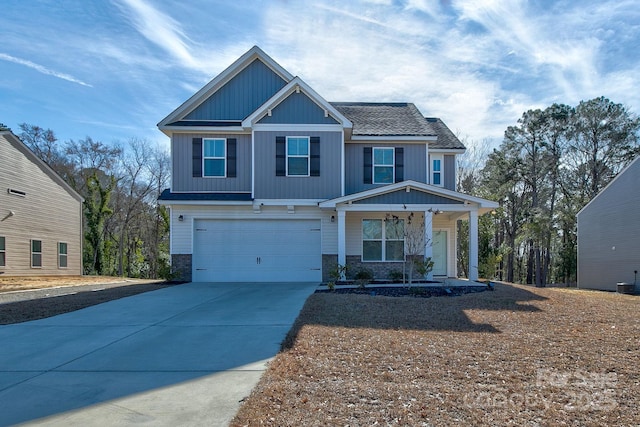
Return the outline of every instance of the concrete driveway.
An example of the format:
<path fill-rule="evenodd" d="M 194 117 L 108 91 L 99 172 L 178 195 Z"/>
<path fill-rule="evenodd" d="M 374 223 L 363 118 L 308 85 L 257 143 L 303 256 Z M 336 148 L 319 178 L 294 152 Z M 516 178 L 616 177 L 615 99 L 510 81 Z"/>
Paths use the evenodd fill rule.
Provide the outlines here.
<path fill-rule="evenodd" d="M 0 327 L 0 426 L 16 424 L 66 426 L 147 424 L 151 425 L 227 425 L 266 369 L 266 364 L 278 351 L 281 343 L 307 298 L 315 290 L 316 284 L 219 284 L 191 283 L 133 296 L 46 319 Z"/>

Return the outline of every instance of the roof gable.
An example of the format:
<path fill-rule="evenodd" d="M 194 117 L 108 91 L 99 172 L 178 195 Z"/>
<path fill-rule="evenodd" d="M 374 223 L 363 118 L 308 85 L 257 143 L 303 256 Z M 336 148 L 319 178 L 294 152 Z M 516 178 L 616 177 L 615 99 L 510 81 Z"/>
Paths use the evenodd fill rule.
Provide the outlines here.
<path fill-rule="evenodd" d="M 160 129 L 165 130 L 167 126 L 178 125 L 181 120 L 192 121 L 197 120 L 206 120 L 210 121 L 221 120 L 227 121 L 232 120 L 241 121 L 256 108 L 280 88 L 293 79 L 292 75 L 278 64 L 258 47 L 254 46 L 226 69 L 212 80 L 166 117 L 157 124 Z M 229 101 L 231 96 L 235 96 L 239 93 L 244 97 L 255 98 L 251 101 L 245 101 L 249 105 L 256 105 L 249 111 L 247 105 L 230 108 L 226 111 L 218 107 L 224 100 Z M 249 85 L 244 87 L 239 83 L 246 83 L 250 77 L 264 78 L 264 81 L 251 81 Z M 261 87 L 257 95 L 251 92 L 257 87 Z M 225 119 L 215 118 L 206 118 L 211 117 L 234 117 Z M 218 91 L 222 91 L 219 95 L 214 96 Z M 229 83 L 229 88 L 223 89 Z M 265 95 L 266 91 L 271 93 Z M 241 73 L 246 69 L 246 73 Z"/>
<path fill-rule="evenodd" d="M 323 116 L 330 119 L 328 124 L 339 124 L 346 128 L 352 128 L 352 123 L 328 102 L 324 99 L 301 79 L 299 77 L 295 77 L 284 87 L 241 123 L 244 128 L 249 128 L 256 124 L 274 112 L 280 105 L 284 103 L 283 112 L 292 112 L 291 107 L 297 102 L 303 102 L 312 112 L 314 108 L 310 106 L 310 102 L 316 105 L 322 112 Z M 293 100 L 287 101 L 289 97 L 294 94 L 303 94 L 307 99 L 298 97 L 292 98 Z"/>
<path fill-rule="evenodd" d="M 274 94 L 286 85 L 286 81 L 272 70 L 257 57 L 253 62 L 243 69 L 193 110 L 184 116 L 183 120 L 200 120 L 211 121 L 215 120 L 226 121 L 241 121 L 254 111 Z"/>
<path fill-rule="evenodd" d="M 417 189 L 412 189 L 409 187 L 408 191 L 404 189 L 373 196 L 365 199 L 361 199 L 353 202 L 355 204 L 464 204 L 462 200 L 444 196 Z"/>
<path fill-rule="evenodd" d="M 0 131 L 0 143 L 4 143 L 3 141 L 14 147 L 17 151 L 21 152 L 24 156 L 37 166 L 44 173 L 53 181 L 61 187 L 75 199 L 81 203 L 84 201 L 83 197 L 61 178 L 48 164 L 42 160 L 14 134 L 10 131 Z"/>
<path fill-rule="evenodd" d="M 272 109 L 270 114 L 265 115 L 257 122 L 263 124 L 281 124 L 285 123 L 290 124 L 338 124 L 338 121 L 330 115 L 315 102 L 306 94 L 301 91 L 294 91 L 279 104 Z"/>

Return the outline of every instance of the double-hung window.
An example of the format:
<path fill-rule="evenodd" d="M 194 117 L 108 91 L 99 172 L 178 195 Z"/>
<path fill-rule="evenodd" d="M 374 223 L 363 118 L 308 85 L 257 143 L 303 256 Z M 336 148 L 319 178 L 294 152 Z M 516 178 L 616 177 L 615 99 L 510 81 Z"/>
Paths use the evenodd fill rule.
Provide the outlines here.
<path fill-rule="evenodd" d="M 31 240 L 31 268 L 38 268 L 42 267 L 42 240 Z"/>
<path fill-rule="evenodd" d="M 401 219 L 384 220 L 380 219 L 364 219 L 362 222 L 362 261 L 404 261 L 404 221 Z"/>
<path fill-rule="evenodd" d="M 58 264 L 59 268 L 67 268 L 68 264 L 68 247 L 67 243 L 62 242 L 58 242 Z"/>
<path fill-rule="evenodd" d="M 226 177 L 226 139 L 203 139 L 203 165 L 204 177 Z"/>
<path fill-rule="evenodd" d="M 431 184 L 437 186 L 444 186 L 443 179 L 443 155 L 431 155 Z"/>
<path fill-rule="evenodd" d="M 394 183 L 394 148 L 389 148 L 373 147 L 373 184 L 385 184 Z"/>
<path fill-rule="evenodd" d="M 310 176 L 309 172 L 310 160 L 309 149 L 310 137 L 287 137 L 286 141 L 287 145 L 287 176 Z"/>
<path fill-rule="evenodd" d="M 6 240 L 4 236 L 0 236 L 0 267 L 5 267 L 6 265 Z"/>

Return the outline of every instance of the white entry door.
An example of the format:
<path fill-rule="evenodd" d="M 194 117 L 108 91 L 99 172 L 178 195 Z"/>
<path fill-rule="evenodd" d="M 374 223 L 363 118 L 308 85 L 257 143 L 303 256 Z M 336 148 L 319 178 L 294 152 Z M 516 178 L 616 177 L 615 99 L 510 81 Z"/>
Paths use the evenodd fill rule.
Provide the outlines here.
<path fill-rule="evenodd" d="M 193 243 L 192 280 L 198 282 L 284 282 L 307 281 L 320 282 L 322 278 L 321 237 L 319 220 L 194 220 Z"/>
<path fill-rule="evenodd" d="M 432 255 L 434 264 L 432 272 L 434 276 L 448 276 L 447 265 L 447 240 L 448 234 L 446 230 L 433 230 Z"/>

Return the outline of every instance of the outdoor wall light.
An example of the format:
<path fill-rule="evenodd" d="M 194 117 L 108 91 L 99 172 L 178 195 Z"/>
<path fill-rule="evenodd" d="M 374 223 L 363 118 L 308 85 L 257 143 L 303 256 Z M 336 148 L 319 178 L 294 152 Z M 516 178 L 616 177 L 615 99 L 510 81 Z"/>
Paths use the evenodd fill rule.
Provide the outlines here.
<path fill-rule="evenodd" d="M 178 218 L 178 219 L 180 222 L 184 221 L 184 217 L 183 215 L 179 215 Z"/>
<path fill-rule="evenodd" d="M 333 224 L 335 221 L 335 217 L 333 214 L 330 219 L 330 220 Z"/>

